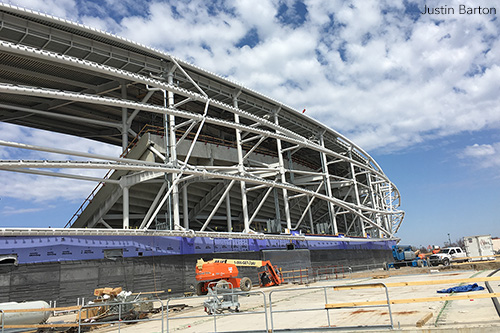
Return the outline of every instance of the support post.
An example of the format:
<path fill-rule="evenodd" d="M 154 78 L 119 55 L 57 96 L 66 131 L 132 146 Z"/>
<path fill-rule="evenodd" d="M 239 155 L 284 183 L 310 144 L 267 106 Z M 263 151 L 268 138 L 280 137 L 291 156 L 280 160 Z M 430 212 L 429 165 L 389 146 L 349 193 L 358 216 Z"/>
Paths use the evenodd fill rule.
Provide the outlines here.
<path fill-rule="evenodd" d="M 375 196 L 374 192 L 374 188 L 372 182 L 372 175 L 371 173 L 367 173 L 366 178 L 367 176 L 367 183 L 369 190 L 370 193 L 371 205 L 373 209 L 378 209 L 378 207 Z M 381 218 L 379 214 L 376 214 L 375 219 L 376 225 L 382 227 L 382 222 Z M 381 237 L 382 232 L 379 228 L 377 231 L 377 235 L 373 235 L 371 236 L 378 237 L 376 238 Z"/>
<path fill-rule="evenodd" d="M 230 195 L 227 195 L 226 198 L 226 212 L 227 226 L 227 230 L 228 232 L 232 232 L 232 221 L 231 210 Z"/>
<path fill-rule="evenodd" d="M 121 131 L 122 137 L 122 153 L 125 154 L 128 146 L 128 131 L 127 112 L 127 108 L 123 107 L 122 108 L 122 133 Z M 126 98 L 127 100 L 127 88 L 125 83 L 121 83 L 121 98 L 125 100 Z"/>
<path fill-rule="evenodd" d="M 326 154 L 323 152 L 320 153 L 322 168 L 324 174 L 325 186 L 326 193 L 328 197 L 333 197 L 332 192 L 328 167 Z M 333 202 L 328 202 L 328 209 L 331 222 L 333 226 L 333 232 L 336 236 L 338 233 L 338 229 L 336 219 L 335 208 Z M 320 145 L 324 148 L 324 139 L 322 133 L 319 138 L 320 140 Z"/>
<path fill-rule="evenodd" d="M 122 194 L 123 200 L 123 229 L 129 229 L 129 187 L 125 186 L 123 188 L 123 196 Z"/>
<path fill-rule="evenodd" d="M 183 202 L 183 224 L 185 229 L 188 230 L 189 230 L 189 224 L 188 207 L 188 195 L 187 184 L 185 184 L 182 190 Z"/>
<path fill-rule="evenodd" d="M 277 150 L 279 166 L 279 170 L 281 177 L 281 182 L 285 184 L 286 182 L 286 174 L 284 164 L 282 148 L 281 141 L 280 139 L 276 139 L 277 146 Z M 291 230 L 291 220 L 289 203 L 288 198 L 288 194 L 286 189 L 282 189 L 283 193 L 284 207 L 286 221 L 288 230 Z M 279 125 L 278 114 L 279 110 L 274 113 L 274 121 L 276 125 Z"/>
<path fill-rule="evenodd" d="M 275 205 L 275 222 L 281 226 L 281 217 L 279 201 L 278 192 L 276 188 L 273 188 L 274 201 Z"/>
<path fill-rule="evenodd" d="M 350 164 L 350 168 L 353 184 L 353 185 L 355 192 L 355 202 L 358 207 L 360 207 L 359 189 L 358 188 L 355 171 L 354 166 L 351 162 Z M 361 218 L 357 217 L 356 217 L 359 221 L 361 229 L 360 232 L 361 232 L 361 236 L 364 237 L 366 236 L 365 231 L 364 222 Z M 352 160 L 352 151 L 349 151 L 349 156 Z"/>
<path fill-rule="evenodd" d="M 170 151 L 170 161 L 174 167 L 177 167 L 176 139 L 175 128 L 175 115 L 168 115 L 168 120 L 169 142 L 170 146 L 168 148 Z M 173 218 L 174 226 L 180 226 L 179 197 L 179 193 L 178 184 L 175 180 L 178 175 L 172 175 L 172 184 L 173 188 L 172 195 L 172 202 Z M 174 95 L 172 91 L 168 91 L 168 107 L 172 108 L 174 105 Z M 172 85 L 173 83 L 173 74 L 174 66 L 173 70 L 169 71 L 167 79 L 169 84 Z M 164 134 L 167 135 L 167 133 Z"/>
<path fill-rule="evenodd" d="M 241 180 L 240 185 L 242 205 L 242 212 L 243 216 L 244 228 L 243 233 L 249 233 L 250 229 L 249 228 L 249 224 L 248 207 L 246 186 L 245 182 Z M 238 170 L 240 175 L 244 175 L 243 154 L 241 139 L 241 130 L 236 129 L 236 140 L 238 163 Z M 239 93 L 233 97 L 233 104 L 235 108 L 238 108 L 238 102 L 237 98 Z M 236 124 L 240 124 L 239 115 L 235 113 L 234 116 L 234 120 Z"/>
<path fill-rule="evenodd" d="M 311 233 L 314 234 L 315 232 L 315 230 L 313 220 L 311 209 L 309 209 L 308 212 L 309 222 L 310 220 Z"/>

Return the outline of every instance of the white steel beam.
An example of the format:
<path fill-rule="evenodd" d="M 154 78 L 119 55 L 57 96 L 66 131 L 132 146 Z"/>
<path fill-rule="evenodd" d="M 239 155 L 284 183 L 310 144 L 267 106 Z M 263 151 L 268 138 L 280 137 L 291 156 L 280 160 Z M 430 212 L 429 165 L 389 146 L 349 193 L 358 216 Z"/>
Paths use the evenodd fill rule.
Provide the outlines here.
<path fill-rule="evenodd" d="M 232 232 L 233 227 L 232 226 L 232 221 L 231 204 L 231 200 L 229 195 L 227 195 L 226 198 L 226 214 L 227 226 L 227 230 L 228 232 Z"/>
<path fill-rule="evenodd" d="M 245 181 L 241 181 L 240 184 L 241 197 L 242 215 L 244 227 L 243 232 L 248 233 L 250 232 L 249 225 L 248 207 L 247 196 L 246 185 Z M 241 130 L 235 128 L 238 165 L 238 170 L 240 175 L 243 176 L 245 175 L 245 171 L 244 164 L 242 145 Z M 238 108 L 238 102 L 237 97 L 241 91 L 237 92 L 233 98 L 233 103 L 235 108 Z M 234 116 L 234 122 L 239 125 L 240 122 L 239 115 L 235 113 Z"/>
<path fill-rule="evenodd" d="M 283 156 L 282 148 L 280 139 L 276 139 L 277 148 L 277 152 L 279 164 L 279 170 L 281 177 L 281 183 L 287 183 L 286 179 L 286 175 L 284 163 Z M 288 231 L 291 230 L 291 218 L 288 198 L 288 194 L 287 189 L 282 188 L 283 197 L 285 216 Z M 275 124 L 279 126 L 278 114 L 279 110 L 274 113 L 274 120 Z"/>
<path fill-rule="evenodd" d="M 166 147 L 170 150 L 170 163 L 175 167 L 177 167 L 177 152 L 176 148 L 177 146 L 175 130 L 175 116 L 171 114 L 168 117 L 168 129 L 169 141 L 170 147 Z M 174 187 L 172 193 L 172 200 L 173 220 L 175 226 L 180 226 L 179 197 L 179 190 L 177 182 L 175 180 L 180 175 L 172 174 L 172 186 Z M 174 104 L 174 94 L 172 91 L 168 91 L 168 107 L 172 108 Z M 168 72 L 167 80 L 169 84 L 173 86 L 173 71 L 175 67 Z"/>
<path fill-rule="evenodd" d="M 139 227 L 139 229 L 144 229 L 147 224 L 153 213 L 155 208 L 158 206 L 158 203 L 162 195 L 165 191 L 167 187 L 167 183 L 163 182 L 161 187 L 154 199 L 142 221 Z"/>
<path fill-rule="evenodd" d="M 308 202 L 305 209 L 304 209 L 302 214 L 297 223 L 294 229 L 296 231 L 302 222 L 306 214 L 307 213 L 311 214 L 310 209 L 310 208 L 316 197 L 311 197 Z M 323 182 L 321 182 L 317 188 L 315 192 L 317 194 L 323 185 Z M 312 225 L 312 215 L 310 215 L 311 223 L 311 227 Z"/>
<path fill-rule="evenodd" d="M 4 108 L 28 113 L 33 114 L 38 114 L 57 119 L 62 119 L 70 121 L 76 123 L 84 123 L 114 128 L 121 130 L 122 124 L 115 122 L 98 120 L 68 115 L 62 114 L 56 112 L 39 110 L 31 108 L 16 106 L 3 103 L 0 103 L 0 108 Z"/>
<path fill-rule="evenodd" d="M 127 109 L 126 107 L 122 107 L 122 129 L 121 127 L 122 133 L 122 153 L 126 153 L 126 152 L 128 145 L 128 130 L 127 130 L 129 126 L 127 120 L 128 114 Z M 127 87 L 125 83 L 121 83 L 121 98 L 124 100 L 128 99 L 127 98 Z"/>
<path fill-rule="evenodd" d="M 265 193 L 263 197 L 260 201 L 258 205 L 254 211 L 249 221 L 249 226 L 253 222 L 260 210 L 263 206 L 269 195 L 273 189 L 272 187 L 269 187 Z"/>
<path fill-rule="evenodd" d="M 236 181 L 232 180 L 228 185 L 223 193 L 220 197 L 218 201 L 208 217 L 200 230 L 200 231 L 204 231 L 207 227 L 221 205 L 225 199 L 227 197 L 229 192 Z"/>
<path fill-rule="evenodd" d="M 120 185 L 120 181 L 107 178 L 102 178 L 87 176 L 70 174 L 66 174 L 58 172 L 50 172 L 38 170 L 28 169 L 14 169 L 16 170 L 8 169 L 0 169 L 0 170 L 20 172 L 19 173 L 33 174 L 47 176 L 63 178 L 79 180 L 98 182 Z"/>
<path fill-rule="evenodd" d="M 187 189 L 188 185 L 189 184 L 185 183 L 182 189 L 183 203 L 183 225 L 185 230 L 189 230 L 189 225 L 188 208 L 188 193 Z"/>
<path fill-rule="evenodd" d="M 355 204 L 359 207 L 361 206 L 359 194 L 358 183 L 356 177 L 355 169 L 353 164 L 350 164 L 350 171 L 353 183 L 353 187 L 355 192 Z M 364 220 L 360 219 L 359 224 L 361 228 L 361 236 L 364 237 L 366 236 L 365 231 Z M 349 155 L 352 159 L 352 154 L 350 150 Z"/>
<path fill-rule="evenodd" d="M 324 179 L 325 189 L 326 195 L 333 198 L 331 185 L 330 180 L 326 154 L 324 152 L 320 152 L 320 159 L 321 161 L 323 174 L 325 175 Z M 328 202 L 328 209 L 331 222 L 333 226 L 333 232 L 335 235 L 338 234 L 338 228 L 335 213 L 335 208 L 332 202 Z M 324 141 L 323 134 L 320 134 L 319 138 L 320 142 L 320 145 L 324 147 Z"/>
<path fill-rule="evenodd" d="M 129 187 L 125 187 L 127 186 L 123 187 L 123 229 L 129 229 Z"/>

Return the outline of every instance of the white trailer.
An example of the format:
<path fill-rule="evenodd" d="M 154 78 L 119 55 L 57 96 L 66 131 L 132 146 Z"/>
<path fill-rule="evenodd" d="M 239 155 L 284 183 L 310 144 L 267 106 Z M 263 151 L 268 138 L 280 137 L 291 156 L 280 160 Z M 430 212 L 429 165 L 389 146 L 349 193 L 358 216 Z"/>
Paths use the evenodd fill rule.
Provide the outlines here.
<path fill-rule="evenodd" d="M 480 236 L 468 236 L 463 238 L 466 253 L 468 257 L 472 257 L 471 261 L 488 260 L 495 260 L 493 245 L 491 235 L 482 235 Z"/>

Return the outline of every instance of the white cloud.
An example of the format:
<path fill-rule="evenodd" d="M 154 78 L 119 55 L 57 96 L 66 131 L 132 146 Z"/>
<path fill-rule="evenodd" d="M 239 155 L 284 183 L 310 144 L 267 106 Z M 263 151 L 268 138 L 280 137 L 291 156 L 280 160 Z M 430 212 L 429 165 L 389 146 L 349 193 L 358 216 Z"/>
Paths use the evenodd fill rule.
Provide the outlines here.
<path fill-rule="evenodd" d="M 477 165 L 482 168 L 500 167 L 500 142 L 490 144 L 475 144 L 471 146 L 467 146 L 459 155 L 460 158 L 465 159 L 471 164 Z"/>
<path fill-rule="evenodd" d="M 15 5 L 21 7 L 33 10 L 51 15 L 62 18 L 77 20 L 78 18 L 78 8 L 76 0 L 22 0 L 16 1 L 12 0 L 8 0 L 7 3 Z"/>
<path fill-rule="evenodd" d="M 474 145 L 466 147 L 467 148 L 463 151 L 465 156 L 474 157 L 481 157 L 490 156 L 495 154 L 495 149 L 492 145 L 486 144 L 480 145 L 478 144 L 474 144 Z"/>
<path fill-rule="evenodd" d="M 20 200 L 38 203 L 49 202 L 55 200 L 73 202 L 80 202 L 87 197 L 97 184 L 93 182 L 72 180 L 43 176 L 22 174 L 9 171 L 0 171 L 1 179 L 0 184 L 2 191 L 2 196 L 13 198 Z"/>
<path fill-rule="evenodd" d="M 0 212 L 1 215 L 5 215 L 5 216 L 22 214 L 31 213 L 35 213 L 43 211 L 49 209 L 53 208 L 55 206 L 47 206 L 36 208 L 27 208 L 19 209 L 15 207 L 9 206 L 5 206 Z"/>
<path fill-rule="evenodd" d="M 32 200 L 38 202 L 58 199 L 72 201 L 79 201 L 86 197 L 98 183 L 93 182 L 72 180 L 44 176 L 2 171 L 2 177 L 0 177 L 0 188 L 2 188 L 2 195 L 22 200 Z M 87 153 L 116 157 L 120 154 L 120 147 L 113 146 L 91 140 L 40 130 L 32 129 L 0 122 L 0 140 L 9 141 L 51 148 L 55 148 Z M 76 160 L 81 158 L 70 155 L 43 152 L 0 146 L 0 158 L 10 160 L 30 159 L 35 160 Z M 87 169 L 80 170 L 70 169 L 44 170 L 102 178 L 107 171 Z"/>

